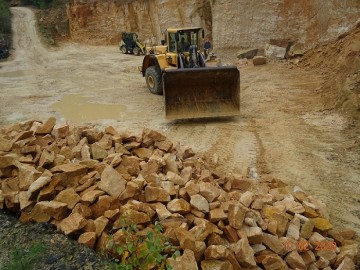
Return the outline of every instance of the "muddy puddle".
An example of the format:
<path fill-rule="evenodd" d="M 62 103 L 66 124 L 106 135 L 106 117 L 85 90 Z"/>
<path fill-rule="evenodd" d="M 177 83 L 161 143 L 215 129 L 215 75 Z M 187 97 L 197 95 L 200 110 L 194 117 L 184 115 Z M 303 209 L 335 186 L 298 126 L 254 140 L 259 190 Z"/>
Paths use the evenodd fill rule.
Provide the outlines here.
<path fill-rule="evenodd" d="M 86 97 L 79 95 L 66 95 L 59 101 L 51 105 L 51 109 L 52 109 L 57 113 L 61 115 L 61 117 L 74 123 L 79 123 L 103 119 L 120 119 L 125 115 L 126 111 L 126 106 L 119 104 L 110 104 L 96 103 L 95 99 L 91 97 Z"/>

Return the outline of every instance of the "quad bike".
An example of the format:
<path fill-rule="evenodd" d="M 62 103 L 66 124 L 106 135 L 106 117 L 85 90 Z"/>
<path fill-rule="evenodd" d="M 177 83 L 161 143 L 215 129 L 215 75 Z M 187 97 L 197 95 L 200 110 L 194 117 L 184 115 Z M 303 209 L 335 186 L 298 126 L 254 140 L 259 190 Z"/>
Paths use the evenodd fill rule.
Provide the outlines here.
<path fill-rule="evenodd" d="M 122 35 L 122 39 L 119 44 L 119 48 L 121 52 L 125 54 L 128 53 L 132 53 L 135 55 L 140 55 L 140 53 L 144 54 L 145 56 L 146 52 L 146 48 L 145 44 L 142 44 L 138 38 L 138 36 L 136 33 L 128 32 L 123 32 Z"/>
<path fill-rule="evenodd" d="M 199 50 L 201 42 L 201 38 L 204 38 L 204 31 L 200 28 L 188 28 L 184 29 L 167 29 L 165 39 L 164 45 L 156 46 L 150 49 L 148 54 L 144 56 L 143 63 L 139 68 L 145 78 L 147 86 L 151 93 L 155 94 L 164 95 L 165 103 L 165 116 L 169 119 L 181 119 L 211 117 L 222 117 L 235 116 L 240 114 L 240 73 L 236 66 L 219 66 L 213 63 L 213 57 L 206 61 L 203 53 Z"/>

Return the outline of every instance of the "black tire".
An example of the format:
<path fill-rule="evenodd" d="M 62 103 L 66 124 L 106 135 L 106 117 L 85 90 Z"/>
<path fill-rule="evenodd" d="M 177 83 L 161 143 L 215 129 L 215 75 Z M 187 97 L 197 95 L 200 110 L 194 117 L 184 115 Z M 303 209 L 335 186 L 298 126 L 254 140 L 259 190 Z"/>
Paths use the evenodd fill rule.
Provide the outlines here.
<path fill-rule="evenodd" d="M 133 49 L 133 54 L 138 56 L 139 54 L 140 56 L 140 48 L 136 47 Z"/>
<path fill-rule="evenodd" d="M 147 68 L 145 72 L 145 78 L 147 86 L 151 93 L 159 95 L 162 95 L 163 93 L 162 77 L 161 73 L 157 71 L 155 66 L 151 66 Z"/>
<path fill-rule="evenodd" d="M 125 46 L 123 45 L 120 47 L 120 51 L 124 54 L 128 53 L 127 52 L 127 50 Z"/>

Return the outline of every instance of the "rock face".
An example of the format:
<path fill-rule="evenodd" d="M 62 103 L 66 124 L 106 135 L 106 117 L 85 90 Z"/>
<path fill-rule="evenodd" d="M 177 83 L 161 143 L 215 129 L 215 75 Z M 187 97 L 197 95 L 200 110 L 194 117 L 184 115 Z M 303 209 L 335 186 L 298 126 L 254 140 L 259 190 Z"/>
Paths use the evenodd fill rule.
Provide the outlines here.
<path fill-rule="evenodd" d="M 100 44 L 108 43 L 115 44 L 119 42 L 121 31 L 136 31 L 143 40 L 155 37 L 154 41 L 159 42 L 162 38 L 161 30 L 171 27 L 199 26 L 204 28 L 207 35 L 212 38 L 215 48 L 248 48 L 252 47 L 261 48 L 271 39 L 290 39 L 301 44 L 311 45 L 334 39 L 350 27 L 355 24 L 359 16 L 360 1 L 351 1 L 331 0 L 327 1 L 319 0 L 310 1 L 304 0 L 295 1 L 277 0 L 268 1 L 262 0 L 258 1 L 238 0 L 145 0 L 123 1 L 107 0 L 103 1 L 91 0 L 86 1 L 72 0 L 67 6 L 70 28 L 70 36 L 77 41 L 85 41 Z"/>
<path fill-rule="evenodd" d="M 199 156 L 182 150 L 158 132 L 145 129 L 140 136 L 120 135 L 111 126 L 102 131 L 71 126 L 61 137 L 58 132 L 50 133 L 55 123 L 50 119 L 44 133 L 35 134 L 31 130 L 39 127 L 39 122 L 30 121 L 0 129 L 0 137 L 10 142 L 4 151 L 0 150 L 0 207 L 19 214 L 21 222 L 48 222 L 56 226 L 59 231 L 98 251 L 114 255 L 108 244 L 110 238 L 120 245 L 124 239 L 124 226 L 134 226 L 139 230 L 138 234 L 146 235 L 158 221 L 163 227 L 162 233 L 183 255 L 168 261 L 175 269 L 267 269 L 352 269 L 359 250 L 350 229 L 335 229 L 329 221 L 325 205 L 312 197 L 275 179 L 250 180 L 243 176 L 234 176 L 229 173 L 214 172 L 212 165 Z M 107 154 L 98 159 L 95 155 L 83 159 L 78 150 L 86 146 L 90 149 L 95 143 L 105 149 Z M 41 156 L 45 151 L 54 153 L 55 162 L 44 162 Z M 25 181 L 20 181 L 24 176 L 24 170 L 29 174 Z M 22 145 L 17 144 L 19 139 L 24 140 Z M 32 153 L 28 155 L 28 149 L 34 149 Z M 58 153 L 66 153 L 66 157 Z M 23 164 L 25 154 L 27 158 Z"/>

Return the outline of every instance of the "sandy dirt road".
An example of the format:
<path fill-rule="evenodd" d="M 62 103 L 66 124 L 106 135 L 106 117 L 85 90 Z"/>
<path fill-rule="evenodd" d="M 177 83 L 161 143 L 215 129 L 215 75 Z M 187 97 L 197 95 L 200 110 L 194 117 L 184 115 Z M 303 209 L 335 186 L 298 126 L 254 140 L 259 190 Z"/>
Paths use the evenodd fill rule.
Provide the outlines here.
<path fill-rule="evenodd" d="M 290 184 L 297 185 L 320 199 L 328 205 L 333 223 L 353 228 L 360 234 L 360 162 L 359 148 L 360 136 L 346 119 L 335 111 L 324 109 L 320 90 L 323 80 L 320 76 L 297 68 L 290 69 L 286 64 L 272 63 L 257 67 L 250 65 L 241 67 L 241 116 L 236 118 L 181 121 L 167 121 L 164 117 L 163 97 L 150 94 L 142 77 L 136 67 L 142 63 L 142 57 L 121 54 L 116 46 L 110 47 L 93 47 L 68 43 L 62 45 L 58 48 L 47 49 L 40 42 L 35 29 L 35 18 L 31 10 L 24 8 L 13 8 L 14 20 L 14 48 L 12 60 L 0 63 L 0 125 L 31 119 L 45 120 L 50 116 L 56 116 L 58 120 L 84 124 L 89 123 L 99 126 L 111 125 L 122 131 L 129 131 L 138 134 L 146 127 L 161 131 L 174 141 L 188 145 L 206 157 L 218 160 L 219 169 L 232 173 L 247 174 L 252 178 L 273 177 Z"/>

